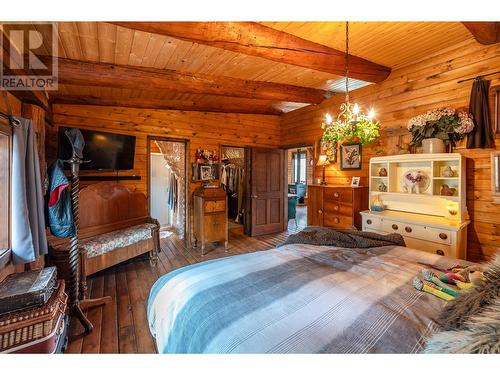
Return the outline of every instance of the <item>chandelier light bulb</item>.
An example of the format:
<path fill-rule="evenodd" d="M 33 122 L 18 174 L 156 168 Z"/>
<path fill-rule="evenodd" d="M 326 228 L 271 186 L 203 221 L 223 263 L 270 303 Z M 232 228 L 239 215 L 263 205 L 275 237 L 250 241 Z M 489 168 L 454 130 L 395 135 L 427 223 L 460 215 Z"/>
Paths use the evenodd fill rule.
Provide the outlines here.
<path fill-rule="evenodd" d="M 357 103 L 355 105 L 354 103 L 353 112 L 356 116 L 360 111 L 360 109 Z"/>
<path fill-rule="evenodd" d="M 328 126 L 329 125 L 331 124 L 333 120 L 330 114 L 327 113 L 325 116 L 325 122 Z"/>
<path fill-rule="evenodd" d="M 374 118 L 375 116 L 375 112 L 373 108 L 371 108 L 369 112 L 368 117 L 370 120 Z"/>

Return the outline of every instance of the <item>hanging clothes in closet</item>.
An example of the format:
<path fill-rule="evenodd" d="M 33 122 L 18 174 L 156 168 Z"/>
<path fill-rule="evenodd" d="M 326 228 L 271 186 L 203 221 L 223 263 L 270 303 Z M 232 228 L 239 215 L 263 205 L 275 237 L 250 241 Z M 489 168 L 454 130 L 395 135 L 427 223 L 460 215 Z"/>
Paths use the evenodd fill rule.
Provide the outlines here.
<path fill-rule="evenodd" d="M 242 222 L 243 214 L 243 205 L 245 185 L 245 175 L 244 168 L 240 165 L 226 160 L 226 164 L 222 166 L 221 183 L 223 188 L 228 194 L 228 217 L 232 218 L 238 223 Z"/>

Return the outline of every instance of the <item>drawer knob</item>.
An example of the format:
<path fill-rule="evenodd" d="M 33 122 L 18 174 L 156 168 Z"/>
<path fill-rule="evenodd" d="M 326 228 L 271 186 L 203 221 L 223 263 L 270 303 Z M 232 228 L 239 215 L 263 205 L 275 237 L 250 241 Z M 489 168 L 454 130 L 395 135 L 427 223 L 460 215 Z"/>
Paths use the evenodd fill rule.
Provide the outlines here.
<path fill-rule="evenodd" d="M 337 225 L 340 221 L 338 217 L 335 217 L 334 220 L 334 221 Z"/>
<path fill-rule="evenodd" d="M 369 219 L 365 222 L 369 225 L 373 224 L 372 223 L 372 220 L 370 219 Z"/>
<path fill-rule="evenodd" d="M 332 208 L 336 211 L 340 210 L 339 209 L 339 206 L 337 205 L 336 205 Z"/>
<path fill-rule="evenodd" d="M 412 228 L 408 226 L 407 227 L 406 225 L 405 230 L 407 233 L 411 233 L 412 232 Z"/>
<path fill-rule="evenodd" d="M 448 238 L 448 237 L 446 233 L 440 233 L 439 236 L 440 239 L 445 240 Z"/>
<path fill-rule="evenodd" d="M 441 255 L 439 256 L 444 256 L 445 254 L 443 250 L 439 249 L 437 251 L 436 249 L 436 254 Z"/>
<path fill-rule="evenodd" d="M 339 197 L 339 193 L 338 192 L 334 192 L 334 194 L 333 194 L 335 198 L 338 198 Z"/>
<path fill-rule="evenodd" d="M 324 213 L 323 212 L 320 208 L 318 211 L 318 215 L 319 213 L 320 215 Z"/>
<path fill-rule="evenodd" d="M 398 230 L 398 225 L 394 224 L 392 224 L 392 229 L 394 230 Z"/>

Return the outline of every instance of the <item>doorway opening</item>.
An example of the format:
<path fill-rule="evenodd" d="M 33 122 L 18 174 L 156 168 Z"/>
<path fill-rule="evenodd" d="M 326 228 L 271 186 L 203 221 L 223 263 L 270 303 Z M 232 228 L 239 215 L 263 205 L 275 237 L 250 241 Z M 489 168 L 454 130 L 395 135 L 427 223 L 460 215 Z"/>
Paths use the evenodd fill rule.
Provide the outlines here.
<path fill-rule="evenodd" d="M 247 160 L 248 152 L 244 147 L 228 146 L 221 146 L 220 154 L 221 156 L 221 177 L 220 179 L 222 188 L 226 191 L 227 197 L 227 215 L 229 231 L 229 236 L 236 234 L 241 234 L 248 235 L 249 226 L 248 217 L 249 211 L 247 207 L 248 201 L 247 195 L 248 187 L 248 177 Z"/>
<path fill-rule="evenodd" d="M 187 221 L 188 220 L 187 167 L 187 158 L 186 154 L 187 146 L 186 141 L 162 138 L 148 137 L 148 161 L 149 169 L 148 190 L 150 215 L 159 221 L 160 227 L 160 238 L 166 238 L 173 234 L 184 240 L 189 237 Z"/>
<path fill-rule="evenodd" d="M 314 154 L 312 146 L 303 146 L 305 147 L 287 149 L 287 168 L 288 198 L 288 230 L 292 231 L 303 228 L 307 225 L 307 186 L 313 183 Z"/>

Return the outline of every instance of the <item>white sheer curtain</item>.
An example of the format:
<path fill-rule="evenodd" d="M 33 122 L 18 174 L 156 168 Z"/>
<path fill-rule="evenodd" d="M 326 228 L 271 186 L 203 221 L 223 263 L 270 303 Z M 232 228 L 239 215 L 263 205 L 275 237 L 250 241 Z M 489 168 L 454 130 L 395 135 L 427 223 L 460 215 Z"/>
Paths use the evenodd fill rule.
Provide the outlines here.
<path fill-rule="evenodd" d="M 45 230 L 44 204 L 36 139 L 32 121 L 24 118 L 16 118 L 12 119 L 13 129 L 12 181 L 12 211 L 11 215 L 12 223 L 12 251 L 14 264 L 21 264 L 35 261 L 39 256 L 47 253 L 47 242 Z"/>
<path fill-rule="evenodd" d="M 185 183 L 186 173 L 185 162 L 186 158 L 185 151 L 185 143 L 172 141 L 155 141 L 172 173 L 177 177 L 178 188 L 177 189 L 177 209 L 175 212 L 171 212 L 171 226 L 176 229 L 177 233 L 180 238 L 184 238 L 185 234 L 186 206 Z"/>

